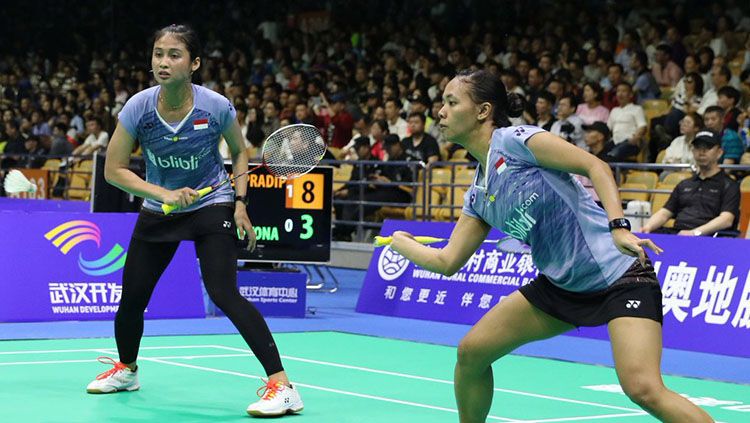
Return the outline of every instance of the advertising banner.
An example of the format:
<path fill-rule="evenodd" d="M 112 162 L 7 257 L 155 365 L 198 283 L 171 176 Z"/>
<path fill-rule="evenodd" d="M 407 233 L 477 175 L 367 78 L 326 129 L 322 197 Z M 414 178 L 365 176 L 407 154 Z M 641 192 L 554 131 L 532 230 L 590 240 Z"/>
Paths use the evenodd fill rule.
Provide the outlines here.
<path fill-rule="evenodd" d="M 695 237 L 650 234 L 646 235 L 666 251 L 652 258 L 657 275 L 663 286 L 664 347 L 745 357 L 750 357 L 750 261 L 747 257 L 750 241 L 742 239 Z M 454 276 L 446 277 L 418 267 L 388 247 L 376 248 L 369 266 L 357 306 L 358 312 L 458 323 L 473 324 L 502 299 L 537 276 L 538 272 L 528 254 L 507 253 L 496 249 L 492 243 L 484 244 Z M 448 238 L 454 227 L 453 223 L 386 220 L 381 235 L 389 235 L 399 229 L 414 234 Z M 573 330 L 567 335 L 607 339 L 606 327 Z M 493 228 L 487 239 L 499 239 L 505 235 Z"/>
<path fill-rule="evenodd" d="M 0 246 L 0 322 L 76 320 L 111 320 L 116 312 L 122 292 L 122 272 L 131 235 L 137 215 L 117 213 L 97 214 L 93 213 L 0 211 L 0 230 L 3 236 Z M 196 257 L 192 243 L 183 242 L 157 285 L 145 314 L 146 318 L 184 318 L 205 316 Z"/>

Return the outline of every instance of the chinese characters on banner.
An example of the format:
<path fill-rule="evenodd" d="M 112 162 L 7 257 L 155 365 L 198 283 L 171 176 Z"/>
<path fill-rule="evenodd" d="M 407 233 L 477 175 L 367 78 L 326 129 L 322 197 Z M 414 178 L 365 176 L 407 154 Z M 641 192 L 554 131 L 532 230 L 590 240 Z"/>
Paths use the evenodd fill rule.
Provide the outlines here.
<path fill-rule="evenodd" d="M 652 255 L 655 270 L 662 285 L 665 347 L 746 357 L 750 357 L 750 263 L 746 253 L 750 248 L 750 241 L 739 239 L 647 235 L 666 251 L 659 256 Z M 361 312 L 457 323 L 473 324 L 489 309 L 511 293 L 539 276 L 530 255 L 509 253 L 496 250 L 492 244 L 483 244 L 456 274 L 448 277 L 419 268 L 388 247 L 375 249 L 358 302 L 357 311 Z M 389 235 L 398 230 L 406 230 L 414 234 L 449 238 L 454 224 L 437 222 L 406 222 L 387 220 L 380 234 Z M 606 327 L 573 330 L 569 335 L 607 339 Z M 487 237 L 494 239 L 503 237 L 494 229 Z M 435 244 L 436 249 L 445 244 Z"/>

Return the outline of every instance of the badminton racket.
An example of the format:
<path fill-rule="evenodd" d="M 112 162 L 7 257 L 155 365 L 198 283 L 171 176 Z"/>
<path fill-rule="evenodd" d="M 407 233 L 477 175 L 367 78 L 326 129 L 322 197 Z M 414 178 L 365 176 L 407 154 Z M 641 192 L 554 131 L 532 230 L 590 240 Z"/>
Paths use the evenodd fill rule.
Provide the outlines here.
<path fill-rule="evenodd" d="M 4 182 L 4 188 L 7 193 L 33 193 L 37 191 L 37 186 L 26 178 L 26 177 L 20 170 L 12 169 L 6 176 Z"/>
<path fill-rule="evenodd" d="M 511 237 L 505 237 L 500 239 L 496 239 L 484 240 L 483 243 L 488 243 L 495 244 L 495 248 L 502 251 L 521 254 L 531 254 L 531 247 L 518 240 Z M 414 239 L 421 244 L 429 245 L 430 244 L 449 241 L 447 240 L 449 239 L 426 236 L 415 236 Z M 393 239 L 392 236 L 376 236 L 374 240 L 375 247 L 390 245 Z"/>
<path fill-rule="evenodd" d="M 265 141 L 262 148 L 262 163 L 252 168 L 247 171 L 224 180 L 214 185 L 197 190 L 199 199 L 218 188 L 258 169 L 264 167 L 273 175 L 284 180 L 293 179 L 308 173 L 320 162 L 326 152 L 326 145 L 320 133 L 315 126 L 305 124 L 295 124 L 282 127 L 271 134 Z M 173 205 L 163 204 L 162 209 L 165 216 L 180 207 Z"/>

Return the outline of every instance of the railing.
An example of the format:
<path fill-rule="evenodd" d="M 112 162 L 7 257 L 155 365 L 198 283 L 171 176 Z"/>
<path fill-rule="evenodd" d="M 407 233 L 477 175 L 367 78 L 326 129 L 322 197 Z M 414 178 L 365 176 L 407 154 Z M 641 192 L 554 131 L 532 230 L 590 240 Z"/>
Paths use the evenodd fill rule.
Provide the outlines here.
<path fill-rule="evenodd" d="M 467 162 L 438 162 L 426 166 L 419 162 L 393 161 L 352 161 L 325 160 L 321 164 L 337 167 L 350 165 L 357 172 L 355 180 L 350 180 L 350 173 L 334 172 L 334 186 L 345 184 L 357 191 L 344 198 L 333 198 L 334 206 L 344 207 L 355 206 L 357 211 L 355 220 L 344 220 L 337 217 L 333 219 L 333 225 L 349 225 L 355 228 L 355 240 L 363 241 L 369 236 L 368 232 L 380 228 L 384 218 L 394 218 L 422 220 L 455 221 L 460 214 L 463 193 L 470 186 L 477 163 Z M 78 166 L 69 166 L 65 169 L 55 168 L 47 168 L 50 174 L 48 187 L 50 195 L 55 193 L 55 182 L 62 176 L 67 179 L 63 187 L 62 195 L 52 195 L 51 198 L 76 199 L 86 200 L 89 193 L 89 182 L 91 178 L 91 168 L 79 165 L 90 160 L 92 156 L 80 157 L 81 161 Z M 625 180 L 625 173 L 632 170 L 660 171 L 682 171 L 691 169 L 691 165 L 677 164 L 612 163 L 613 173 L 618 185 Z M 367 166 L 376 166 L 381 169 L 391 166 L 406 166 L 410 168 L 412 176 L 412 182 L 385 182 L 365 179 Z M 412 202 L 383 202 L 366 200 L 367 187 L 405 187 L 413 193 Z M 621 193 L 629 193 L 668 194 L 672 190 L 655 188 L 640 189 L 620 188 Z M 736 174 L 750 173 L 750 165 L 720 165 L 721 168 Z M 33 156 L 0 154 L 0 162 L 7 158 L 14 158 L 25 164 Z M 47 159 L 71 162 L 69 156 L 38 156 Z M 368 213 L 372 208 L 378 211 Z M 75 182 L 74 178 L 82 179 Z"/>

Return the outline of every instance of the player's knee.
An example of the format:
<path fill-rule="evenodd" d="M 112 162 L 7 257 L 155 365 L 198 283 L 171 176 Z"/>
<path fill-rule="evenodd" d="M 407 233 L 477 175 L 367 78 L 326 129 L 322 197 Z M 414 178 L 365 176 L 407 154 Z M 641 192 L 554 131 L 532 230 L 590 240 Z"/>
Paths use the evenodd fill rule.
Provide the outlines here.
<path fill-rule="evenodd" d="M 485 355 L 481 344 L 470 337 L 465 337 L 460 342 L 457 349 L 457 361 L 459 366 L 463 368 L 479 368 L 487 365 Z"/>
<path fill-rule="evenodd" d="M 223 289 L 214 287 L 210 288 L 206 287 L 206 290 L 212 302 L 218 307 L 223 310 L 230 306 L 235 302 L 244 302 L 244 299 L 235 288 L 234 290 L 228 289 Z"/>
<path fill-rule="evenodd" d="M 630 400 L 646 410 L 653 410 L 658 408 L 658 404 L 665 391 L 665 387 L 658 378 L 653 378 L 638 376 L 627 378 L 621 382 L 623 390 Z"/>

